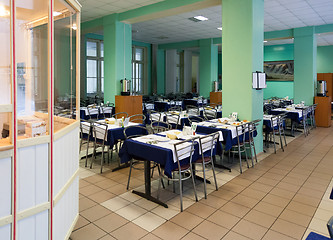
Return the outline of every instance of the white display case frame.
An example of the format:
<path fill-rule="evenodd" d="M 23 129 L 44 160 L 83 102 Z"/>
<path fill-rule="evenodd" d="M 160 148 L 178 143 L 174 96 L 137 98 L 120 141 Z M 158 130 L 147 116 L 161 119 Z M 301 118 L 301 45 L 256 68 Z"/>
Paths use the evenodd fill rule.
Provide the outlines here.
<path fill-rule="evenodd" d="M 11 239 L 39 239 L 43 240 L 50 239 L 68 239 L 74 227 L 79 215 L 79 139 L 80 73 L 80 19 L 81 5 L 75 0 L 65 0 L 76 12 L 76 82 L 76 120 L 72 123 L 58 131 L 54 133 L 54 16 L 54 0 L 47 0 L 49 4 L 48 17 L 48 57 L 49 61 L 48 70 L 48 131 L 49 135 L 32 138 L 18 139 L 17 132 L 18 123 L 17 118 L 17 63 L 15 59 L 15 44 L 16 0 L 10 0 L 10 12 L 11 90 L 11 104 L 0 104 L 0 113 L 9 113 L 11 121 L 10 143 L 6 145 L 0 145 L 0 200 L 2 200 L 0 207 L 0 239 L 4 240 Z"/>

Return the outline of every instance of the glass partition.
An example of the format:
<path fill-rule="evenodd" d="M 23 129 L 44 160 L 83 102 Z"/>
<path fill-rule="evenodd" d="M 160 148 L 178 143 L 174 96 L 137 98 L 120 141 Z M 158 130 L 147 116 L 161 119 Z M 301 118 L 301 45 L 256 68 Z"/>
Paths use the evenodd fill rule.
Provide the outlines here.
<path fill-rule="evenodd" d="M 0 113 L 0 148 L 7 145 L 11 144 L 11 139 L 10 141 L 11 133 L 11 113 Z M 22 126 L 21 129 L 22 131 Z M 19 127 L 20 129 L 20 126 Z"/>
<path fill-rule="evenodd" d="M 40 0 L 16 0 L 15 54 L 16 70 L 17 88 L 17 112 L 18 126 L 24 126 L 24 137 L 33 137 L 42 136 L 47 134 L 48 115 L 48 63 L 49 65 L 48 54 L 48 1 Z M 23 135 L 18 127 L 18 136 Z"/>
<path fill-rule="evenodd" d="M 0 91 L 0 104 L 11 104 L 11 68 L 10 45 L 10 0 L 0 0 L 0 51 L 1 55 L 0 60 L 0 80 L 1 84 Z"/>
<path fill-rule="evenodd" d="M 76 107 L 76 44 L 77 16 L 74 10 L 64 1 L 60 0 L 56 0 L 54 3 L 55 12 L 59 14 L 54 16 L 54 39 L 55 37 L 54 46 L 54 99 L 55 105 L 54 114 L 58 117 L 55 117 L 55 131 L 57 131 L 74 121 L 74 114 Z"/>

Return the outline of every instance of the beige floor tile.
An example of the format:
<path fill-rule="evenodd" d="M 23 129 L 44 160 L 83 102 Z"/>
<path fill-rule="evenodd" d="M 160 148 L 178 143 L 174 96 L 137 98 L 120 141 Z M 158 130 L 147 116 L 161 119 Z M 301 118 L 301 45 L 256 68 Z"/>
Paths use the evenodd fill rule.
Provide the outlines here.
<path fill-rule="evenodd" d="M 207 238 L 204 238 L 198 235 L 193 233 L 194 232 L 189 232 L 189 233 L 185 235 L 182 239 L 183 240 L 203 240 Z"/>
<path fill-rule="evenodd" d="M 106 232 L 110 233 L 111 232 L 124 225 L 128 223 L 128 220 L 127 220 L 117 214 L 113 213 L 101 218 L 94 222 L 94 224 Z"/>
<path fill-rule="evenodd" d="M 219 198 L 221 198 L 229 201 L 230 200 L 237 195 L 237 193 L 230 191 L 220 188 L 218 189 L 220 190 L 212 192 L 210 195 L 215 196 Z"/>
<path fill-rule="evenodd" d="M 158 216 L 157 215 L 150 212 L 147 212 L 134 220 L 133 223 L 134 223 L 149 232 L 151 232 L 152 231 L 163 224 L 163 223 L 167 221 L 163 218 Z"/>
<path fill-rule="evenodd" d="M 105 232 L 93 224 L 91 223 L 75 231 L 71 234 L 71 239 L 74 240 L 96 240 L 106 235 L 106 232 Z"/>
<path fill-rule="evenodd" d="M 269 230 L 262 239 L 263 240 L 295 240 L 295 238 L 292 238 L 288 236 L 277 232 L 272 230 Z"/>
<path fill-rule="evenodd" d="M 152 233 L 162 239 L 168 240 L 171 239 L 180 239 L 185 236 L 188 232 L 189 231 L 169 221 L 168 221 L 153 231 Z"/>
<path fill-rule="evenodd" d="M 141 238 L 140 240 L 159 240 L 162 238 L 160 238 L 155 235 L 151 233 L 148 233 L 148 234 Z"/>
<path fill-rule="evenodd" d="M 136 194 L 132 193 L 132 191 L 127 191 L 129 192 L 124 193 L 118 196 L 130 202 L 134 202 L 142 199 L 142 197 L 141 197 Z"/>
<path fill-rule="evenodd" d="M 319 191 L 312 189 L 304 187 L 301 187 L 299 191 L 297 192 L 300 194 L 307 195 L 305 196 L 315 197 L 321 199 L 323 197 L 324 193 L 323 191 Z"/>
<path fill-rule="evenodd" d="M 295 193 L 284 189 L 279 188 L 275 188 L 271 190 L 270 194 L 271 194 L 281 197 L 289 199 L 292 199 L 294 197 Z"/>
<path fill-rule="evenodd" d="M 84 178 L 84 180 L 90 183 L 93 183 L 94 184 L 101 181 L 106 180 L 107 179 L 103 176 L 97 174 L 86 178 Z"/>
<path fill-rule="evenodd" d="M 274 217 L 278 217 L 283 210 L 283 208 L 264 202 L 260 202 L 254 207 L 254 211 L 255 210 L 265 213 Z"/>
<path fill-rule="evenodd" d="M 225 228 L 230 229 L 237 224 L 240 220 L 240 218 L 226 212 L 218 210 L 218 211 L 215 212 L 210 216 L 206 219 L 212 222 Z"/>
<path fill-rule="evenodd" d="M 322 202 L 320 203 L 318 208 L 330 211 L 331 210 L 333 209 L 333 201 L 331 200 L 322 200 L 324 201 L 320 201 Z"/>
<path fill-rule="evenodd" d="M 267 193 L 270 191 L 271 191 L 271 190 L 273 187 L 269 185 L 260 183 L 258 182 L 256 182 L 252 184 L 248 187 L 251 189 L 253 189 Z"/>
<path fill-rule="evenodd" d="M 205 220 L 195 228 L 191 231 L 205 238 L 213 240 L 216 239 L 221 239 L 228 231 L 229 230 L 225 228 L 217 225 L 209 221 L 207 221 Z"/>
<path fill-rule="evenodd" d="M 116 211 L 130 204 L 130 202 L 120 197 L 117 197 L 110 199 L 100 204 L 103 206 L 108 209 L 112 211 Z"/>
<path fill-rule="evenodd" d="M 271 194 L 269 194 L 264 197 L 262 201 L 269 203 L 273 205 L 275 205 L 283 208 L 287 206 L 290 201 L 291 200 L 281 197 Z"/>
<path fill-rule="evenodd" d="M 276 185 L 276 187 L 287 190 L 292 192 L 296 192 L 295 193 L 299 190 L 300 186 L 298 185 L 288 183 L 284 182 L 280 182 L 280 183 Z"/>
<path fill-rule="evenodd" d="M 330 211 L 323 209 L 317 209 L 315 214 L 314 216 L 315 218 L 327 221 L 329 220 L 332 215 L 333 217 L 333 209 L 330 210 Z"/>
<path fill-rule="evenodd" d="M 193 214 L 185 211 L 185 212 L 180 213 L 171 219 L 169 220 L 172 222 L 186 229 L 191 230 L 203 221 L 204 219 Z"/>
<path fill-rule="evenodd" d="M 309 228 L 314 230 L 322 234 L 327 234 L 328 232 L 327 225 L 327 221 L 315 218 L 313 218 L 309 226 Z"/>
<path fill-rule="evenodd" d="M 213 196 L 214 195 L 211 195 L 207 196 L 207 199 L 202 198 L 199 202 L 203 204 L 214 208 L 217 209 L 221 207 L 228 202 L 227 201 L 227 200 Z"/>
<path fill-rule="evenodd" d="M 248 197 L 242 194 L 240 194 L 238 195 L 231 200 L 231 202 L 233 202 L 244 206 L 249 208 L 253 208 L 260 200 L 255 199 L 250 197 Z"/>
<path fill-rule="evenodd" d="M 151 212 L 167 220 L 171 219 L 173 217 L 179 213 L 180 213 L 180 209 L 171 205 L 169 205 L 168 208 L 162 207 L 164 206 L 159 206 L 151 210 Z"/>
<path fill-rule="evenodd" d="M 93 222 L 107 215 L 112 213 L 111 211 L 107 209 L 100 205 L 97 205 L 93 207 L 83 211 L 80 214 L 85 218 L 91 222 Z"/>
<path fill-rule="evenodd" d="M 120 239 L 133 240 L 139 239 L 146 235 L 148 232 L 135 224 L 134 224 L 130 222 L 110 233 L 113 237 L 120 240 Z"/>
<path fill-rule="evenodd" d="M 232 231 L 230 231 L 221 239 L 224 240 L 248 240 L 249 238 L 245 236 L 244 236 Z"/>
<path fill-rule="evenodd" d="M 212 213 L 216 211 L 216 209 L 205 204 L 201 202 L 197 202 L 185 210 L 187 212 L 189 212 L 200 217 L 205 219 L 206 218 L 212 214 Z"/>
<path fill-rule="evenodd" d="M 233 231 L 254 240 L 261 239 L 267 231 L 268 229 L 259 225 L 256 224 L 243 219 L 231 230 Z"/>
<path fill-rule="evenodd" d="M 80 189 L 80 193 L 85 196 L 88 196 L 103 190 L 103 189 L 94 185 L 89 185 Z"/>
<path fill-rule="evenodd" d="M 88 198 L 98 203 L 101 203 L 106 201 L 110 199 L 115 197 L 116 195 L 109 192 L 105 190 L 103 190 L 88 196 Z"/>
<path fill-rule="evenodd" d="M 246 187 L 253 183 L 254 182 L 247 179 L 241 178 L 235 178 L 229 182 L 240 185 Z"/>
<path fill-rule="evenodd" d="M 130 221 L 132 221 L 142 215 L 148 212 L 147 211 L 147 210 L 142 208 L 137 205 L 133 204 L 130 204 L 114 212 L 121 216 Z"/>
<path fill-rule="evenodd" d="M 93 184 L 103 189 L 106 189 L 111 187 L 115 185 L 116 185 L 120 184 L 116 182 L 107 178 L 106 178 L 103 180 L 95 183 Z"/>
<path fill-rule="evenodd" d="M 248 188 L 241 192 L 241 195 L 245 195 L 246 196 L 254 199 L 261 200 L 266 194 L 266 193 L 261 191 L 250 188 Z"/>
<path fill-rule="evenodd" d="M 115 185 L 106 189 L 108 191 L 116 195 L 120 195 L 126 192 L 127 192 L 126 187 L 126 186 L 122 184 L 118 184 L 116 185 Z"/>
<path fill-rule="evenodd" d="M 143 198 L 139 199 L 139 200 L 134 202 L 135 205 L 140 206 L 140 207 L 149 211 L 157 207 L 158 205 L 159 207 L 159 205 L 151 201 L 147 200 Z"/>
<path fill-rule="evenodd" d="M 108 234 L 109 235 L 106 235 L 103 237 L 98 240 L 117 240 L 115 238 Z"/>
<path fill-rule="evenodd" d="M 321 199 L 317 197 L 311 197 L 306 195 L 300 194 L 296 194 L 294 198 L 293 197 L 293 201 L 295 201 L 305 204 L 315 207 L 317 207 L 319 204 Z"/>
<path fill-rule="evenodd" d="M 305 215 L 312 217 L 314 214 L 316 210 L 316 208 L 309 205 L 308 205 L 293 201 L 292 201 L 288 204 L 287 209 L 292 210 Z"/>
<path fill-rule="evenodd" d="M 288 209 L 285 209 L 279 217 L 279 218 L 296 224 L 300 225 L 304 227 L 308 227 L 309 224 L 311 220 L 311 217 L 308 216 Z"/>
<path fill-rule="evenodd" d="M 94 206 L 98 204 L 97 203 L 86 197 L 83 197 L 79 199 L 79 211 L 81 212 Z"/>
<path fill-rule="evenodd" d="M 85 179 L 80 179 L 79 182 L 79 187 L 80 189 L 87 186 L 91 185 L 91 183 L 84 180 Z"/>
<path fill-rule="evenodd" d="M 276 217 L 274 217 L 265 213 L 260 212 L 255 210 L 251 210 L 251 211 L 245 215 L 244 219 L 250 222 L 257 224 L 266 228 L 270 228 L 276 219 Z"/>
<path fill-rule="evenodd" d="M 297 239 L 301 239 L 306 229 L 306 228 L 296 224 L 280 219 L 278 219 L 273 225 L 270 229 L 283 234 Z"/>
<path fill-rule="evenodd" d="M 90 222 L 86 219 L 80 215 L 79 216 L 78 221 L 77 221 L 73 231 L 74 231 L 89 224 Z"/>
<path fill-rule="evenodd" d="M 245 187 L 240 185 L 229 182 L 227 183 L 220 188 L 220 190 L 223 190 L 221 191 L 226 190 L 231 191 L 237 193 L 239 193 L 245 189 Z"/>
<path fill-rule="evenodd" d="M 229 202 L 222 207 L 219 209 L 225 212 L 229 213 L 240 218 L 242 218 L 246 213 L 250 211 L 250 208 L 231 202 Z"/>

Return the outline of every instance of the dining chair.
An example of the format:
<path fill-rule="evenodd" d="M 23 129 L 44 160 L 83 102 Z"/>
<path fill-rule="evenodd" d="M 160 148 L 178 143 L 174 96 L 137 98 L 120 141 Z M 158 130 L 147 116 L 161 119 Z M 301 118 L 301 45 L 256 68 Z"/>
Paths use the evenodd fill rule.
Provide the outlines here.
<path fill-rule="evenodd" d="M 175 105 L 175 106 L 169 108 L 168 111 L 170 112 L 174 111 L 175 112 L 181 112 L 182 111 L 182 107 L 180 106 Z"/>
<path fill-rule="evenodd" d="M 95 118 L 92 117 L 94 110 L 96 111 L 96 109 L 98 109 L 95 104 L 91 104 L 93 105 L 88 105 L 87 107 L 87 111 L 89 119 L 95 119 L 95 121 L 98 117 L 98 110 L 96 114 L 97 117 Z"/>
<path fill-rule="evenodd" d="M 186 117 L 188 118 L 188 121 L 191 126 L 193 124 L 191 123 L 196 123 L 205 121 L 205 119 L 199 116 L 195 116 L 194 115 Z"/>
<path fill-rule="evenodd" d="M 172 111 L 170 111 L 165 113 L 166 118 L 166 122 L 172 126 L 172 128 L 177 129 L 179 129 L 181 124 L 180 121 L 180 112 L 177 113 Z"/>
<path fill-rule="evenodd" d="M 118 112 L 120 113 L 113 114 L 112 117 L 116 119 L 121 119 L 122 117 L 127 118 L 128 118 L 128 113 L 126 112 Z"/>
<path fill-rule="evenodd" d="M 205 114 L 203 114 L 206 120 L 210 120 L 218 118 L 217 117 L 217 111 L 214 107 L 208 106 L 204 107 L 203 108 L 203 113 Z"/>
<path fill-rule="evenodd" d="M 154 121 L 160 121 L 164 119 L 161 119 L 161 112 L 160 112 L 153 110 L 147 110 L 148 116 L 150 123 L 152 123 Z"/>
<path fill-rule="evenodd" d="M 105 120 L 106 117 L 107 119 L 107 117 L 112 115 L 112 111 L 114 107 L 114 104 L 113 103 L 109 103 L 107 104 L 101 105 L 100 108 L 101 114 Z M 110 111 L 110 113 L 106 113 L 109 111 Z"/>
<path fill-rule="evenodd" d="M 256 131 L 257 131 L 257 127 L 261 121 L 260 119 L 257 119 L 247 124 L 248 129 L 247 130 L 245 142 L 245 148 L 249 150 L 251 158 L 253 168 L 254 164 L 253 156 L 254 155 L 256 163 L 258 162 L 256 152 L 254 139 Z M 253 154 L 252 153 L 253 150 Z"/>
<path fill-rule="evenodd" d="M 302 118 L 300 122 L 300 125 L 303 129 L 304 136 L 307 137 L 307 136 L 310 132 L 309 131 L 308 121 L 309 107 L 306 107 L 302 109 Z"/>
<path fill-rule="evenodd" d="M 181 212 L 183 212 L 183 204 L 182 187 L 183 189 L 182 182 L 191 178 L 192 182 L 196 201 L 198 200 L 195 183 L 194 178 L 194 174 L 192 166 L 193 155 L 195 150 L 195 146 L 197 143 L 193 137 L 192 139 L 188 139 L 174 144 L 174 158 L 176 158 L 177 164 L 177 168 L 172 171 L 172 177 L 169 177 L 163 174 L 163 171 L 160 171 L 160 180 L 158 185 L 157 198 L 159 200 L 160 187 L 163 183 L 163 178 L 167 178 L 168 180 L 173 182 L 173 184 L 178 181 L 179 185 L 180 205 Z M 187 158 L 189 158 L 188 164 L 182 164 L 182 161 Z"/>
<path fill-rule="evenodd" d="M 93 138 L 91 137 L 92 131 L 92 121 L 88 121 L 82 120 L 80 122 L 80 145 L 79 149 L 81 153 L 82 146 L 85 144 L 87 144 L 86 153 L 85 159 L 86 157 L 85 163 L 85 167 L 87 167 L 88 155 L 89 146 L 90 140 Z"/>
<path fill-rule="evenodd" d="M 151 130 L 152 129 L 154 134 L 157 133 L 163 132 L 172 129 L 172 126 L 168 123 L 161 121 L 153 121 L 150 126 L 151 126 Z"/>
<path fill-rule="evenodd" d="M 282 142 L 281 130 L 279 122 L 279 116 L 277 115 L 275 115 L 271 117 L 270 122 L 271 127 L 270 125 L 271 130 L 270 135 L 270 142 L 273 142 L 274 146 L 274 152 L 276 155 L 276 142 L 275 137 L 278 133 L 280 140 L 280 145 L 282 150 L 284 151 L 284 150 Z"/>
<path fill-rule="evenodd" d="M 192 116 L 192 115 L 196 116 L 200 116 L 200 112 L 199 107 L 192 105 L 187 105 L 186 108 L 186 112 L 187 114 Z"/>
<path fill-rule="evenodd" d="M 215 156 L 214 149 L 219 138 L 219 134 L 220 133 L 216 132 L 211 134 L 202 136 L 199 137 L 199 141 L 200 153 L 201 155 L 197 160 L 193 161 L 194 164 L 202 166 L 202 170 L 199 170 L 195 168 L 195 172 L 202 171 L 203 173 L 204 185 L 204 189 L 205 199 L 207 199 L 207 194 L 206 177 L 207 165 L 211 164 L 211 171 L 212 169 L 215 185 L 216 190 L 218 190 L 218 188 L 215 171 L 213 159 L 214 154 Z"/>
<path fill-rule="evenodd" d="M 93 159 L 96 159 L 96 153 L 98 148 L 100 147 L 102 151 L 101 161 L 100 165 L 101 165 L 100 173 L 102 173 L 104 161 L 105 161 L 104 156 L 104 151 L 106 146 L 108 149 L 108 146 L 106 145 L 107 141 L 108 125 L 103 123 L 97 122 L 93 122 L 92 127 L 92 135 L 94 139 L 94 148 L 93 157 L 91 160 L 90 168 L 92 168 L 93 163 Z M 108 154 L 109 154 L 109 149 L 107 150 Z"/>
<path fill-rule="evenodd" d="M 245 157 L 248 169 L 249 167 L 247 152 L 245 146 L 245 141 L 247 129 L 247 124 L 243 124 L 236 126 L 236 137 L 237 141 L 236 144 L 233 144 L 231 150 L 230 148 L 230 153 L 233 153 L 233 159 L 236 152 L 237 153 L 239 157 L 240 171 L 241 174 L 242 172 L 242 153 L 245 153 Z"/>
<path fill-rule="evenodd" d="M 143 114 L 136 114 L 129 117 L 129 122 L 132 122 L 141 124 L 145 124 L 146 116 Z"/>
<path fill-rule="evenodd" d="M 136 125 L 132 125 L 134 126 L 129 126 L 125 128 L 124 129 L 124 135 L 126 139 L 130 139 L 141 136 L 148 135 L 148 129 L 144 126 Z M 130 161 L 130 167 L 129 172 L 128 181 L 126 189 L 128 190 L 129 188 L 132 169 L 139 170 L 143 171 L 144 169 L 143 162 L 148 160 L 140 158 L 136 158 L 134 161 L 133 157 Z M 155 163 L 156 162 L 151 162 L 152 166 L 151 167 L 152 171 L 152 175 L 153 177 L 153 172 L 155 167 L 157 167 L 160 174 L 160 168 L 159 164 Z"/>

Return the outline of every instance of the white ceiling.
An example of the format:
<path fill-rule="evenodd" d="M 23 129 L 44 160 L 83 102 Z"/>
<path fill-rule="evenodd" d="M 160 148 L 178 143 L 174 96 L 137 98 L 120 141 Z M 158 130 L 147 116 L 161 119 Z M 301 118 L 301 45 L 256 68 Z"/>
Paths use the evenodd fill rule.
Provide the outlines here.
<path fill-rule="evenodd" d="M 210 38 L 221 37 L 221 31 L 216 29 L 222 25 L 221 6 L 217 6 L 195 11 L 172 16 L 138 23 L 132 24 L 133 34 L 133 40 L 159 44 Z M 300 27 L 328 24 L 333 24 L 333 0 L 265 0 L 265 10 L 264 27 L 265 31 L 274 31 Z M 82 21 L 86 21 L 116 12 L 121 12 L 162 1 L 165 0 L 79 0 L 82 5 Z M 324 34 L 318 35 L 318 45 L 333 45 L 333 33 L 331 34 Z M 192 22 L 188 18 L 202 14 L 210 19 L 208 21 L 200 22 Z M 293 39 L 284 39 L 281 40 L 270 41 L 264 44 L 266 45 L 293 43 Z"/>

